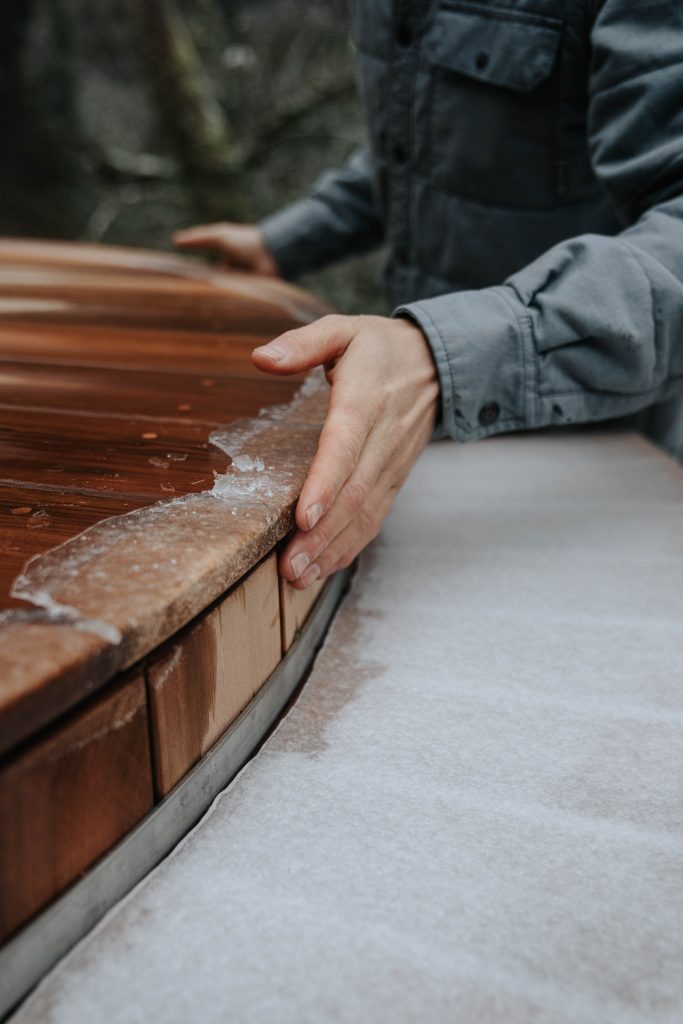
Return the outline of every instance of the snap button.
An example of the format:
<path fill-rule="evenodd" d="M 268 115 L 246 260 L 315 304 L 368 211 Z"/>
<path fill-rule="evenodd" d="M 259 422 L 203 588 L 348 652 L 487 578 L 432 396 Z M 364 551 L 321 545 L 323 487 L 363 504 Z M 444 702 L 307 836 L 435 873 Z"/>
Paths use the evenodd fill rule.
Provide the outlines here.
<path fill-rule="evenodd" d="M 500 413 L 500 408 L 498 404 L 494 402 L 484 404 L 480 410 L 478 416 L 479 421 L 482 426 L 489 426 L 493 424 L 498 420 Z"/>
<path fill-rule="evenodd" d="M 475 60 L 475 64 L 476 68 L 480 71 L 484 70 L 487 66 L 490 59 L 490 55 L 486 52 L 483 51 L 478 53 Z"/>
<path fill-rule="evenodd" d="M 411 45 L 413 37 L 410 26 L 405 22 L 400 22 L 397 27 L 396 33 L 396 37 L 400 47 L 405 48 L 409 47 Z"/>

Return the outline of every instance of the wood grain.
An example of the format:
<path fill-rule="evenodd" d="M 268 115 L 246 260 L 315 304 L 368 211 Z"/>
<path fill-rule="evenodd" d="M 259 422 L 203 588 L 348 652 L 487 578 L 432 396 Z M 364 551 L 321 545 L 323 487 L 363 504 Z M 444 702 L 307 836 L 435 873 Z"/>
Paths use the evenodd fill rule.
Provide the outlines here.
<path fill-rule="evenodd" d="M 92 323 L 38 323 L 2 318 L 0 305 L 0 361 L 42 362 L 51 365 L 100 366 L 114 368 L 146 369 L 166 373 L 197 373 L 208 376 L 250 376 L 262 381 L 267 378 L 251 364 L 250 354 L 254 347 L 271 341 L 275 332 L 262 331 L 252 335 L 238 334 L 236 330 L 211 332 L 196 326 L 194 330 L 179 329 L 176 317 L 169 326 L 151 327 L 137 317 L 135 325 L 122 326 L 116 322 L 110 324 L 95 310 Z M 293 324 L 280 320 L 281 329 Z M 297 378 L 287 378 L 296 383 Z"/>
<path fill-rule="evenodd" d="M 219 271 L 178 255 L 101 247 L 0 240 L 0 753 L 11 749 L 125 668 L 130 667 L 203 611 L 271 550 L 291 525 L 294 504 L 314 453 L 327 399 L 323 391 L 291 404 L 301 379 L 271 379 L 259 374 L 249 359 L 253 346 L 326 311 L 308 295 L 283 283 Z M 256 425 L 257 440 L 243 452 L 264 460 L 274 484 L 254 500 L 224 500 L 211 496 L 215 476 L 231 479 L 230 456 L 208 442 L 212 429 L 254 426 L 262 408 L 287 405 L 287 411 Z"/>
<path fill-rule="evenodd" d="M 280 593 L 283 654 L 289 650 L 298 633 L 303 627 L 306 621 L 325 586 L 326 580 L 317 581 L 304 590 L 295 589 L 287 580 L 280 579 Z"/>
<path fill-rule="evenodd" d="M 230 725 L 276 667 L 280 659 L 280 622 L 276 560 L 272 554 L 209 613 L 193 624 L 148 666 L 148 680 L 157 796 L 166 795 Z"/>
<path fill-rule="evenodd" d="M 152 808 L 153 796 L 145 686 L 139 674 L 120 683 L 38 739 L 0 763 L 0 942 L 6 938 L 69 886 L 77 877 L 120 839 Z"/>

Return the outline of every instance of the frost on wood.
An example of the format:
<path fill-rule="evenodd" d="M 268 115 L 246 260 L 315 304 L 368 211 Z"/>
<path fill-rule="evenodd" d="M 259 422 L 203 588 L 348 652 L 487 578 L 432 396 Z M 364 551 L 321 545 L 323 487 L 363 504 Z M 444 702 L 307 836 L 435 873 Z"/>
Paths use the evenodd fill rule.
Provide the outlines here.
<path fill-rule="evenodd" d="M 263 410 L 256 419 L 240 421 L 213 433 L 209 439 L 231 459 L 225 473 L 216 474 L 212 490 L 164 501 L 103 521 L 57 547 L 30 560 L 12 586 L 11 596 L 34 605 L 37 611 L 11 610 L 0 616 L 0 626 L 21 621 L 68 624 L 117 645 L 125 629 L 137 626 L 153 607 L 179 600 L 211 572 L 213 589 L 206 596 L 206 605 L 236 580 L 234 573 L 221 579 L 218 562 L 221 550 L 230 555 L 241 574 L 251 567 L 250 554 L 262 537 L 272 546 L 282 537 L 315 450 L 321 417 L 321 401 L 327 390 L 323 379 L 315 373 L 307 379 L 289 404 Z M 165 462 L 180 461 L 184 456 L 168 453 Z M 202 609 L 197 606 L 187 613 L 186 619 Z M 253 561 L 266 552 L 258 551 Z"/>

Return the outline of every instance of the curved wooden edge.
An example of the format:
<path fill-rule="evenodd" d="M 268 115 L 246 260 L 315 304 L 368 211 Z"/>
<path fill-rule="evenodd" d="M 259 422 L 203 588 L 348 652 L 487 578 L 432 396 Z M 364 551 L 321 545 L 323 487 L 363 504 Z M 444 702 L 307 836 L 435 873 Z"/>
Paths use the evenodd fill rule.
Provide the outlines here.
<path fill-rule="evenodd" d="M 158 864 L 187 833 L 205 812 L 212 802 L 263 743 L 306 678 L 349 583 L 353 568 L 334 576 L 322 591 L 306 623 L 273 673 L 225 733 L 169 794 L 112 850 L 85 876 L 13 938 L 0 952 L 0 1019 L 4 1018 L 28 993 L 46 972 L 100 921 L 104 915 Z"/>
<path fill-rule="evenodd" d="M 133 279 L 141 273 L 153 278 L 166 278 L 206 285 L 209 290 L 262 303 L 269 302 L 280 308 L 280 312 L 304 323 L 333 311 L 303 289 L 281 279 L 222 270 L 190 256 L 174 252 L 162 252 L 150 249 L 79 242 L 61 242 L 49 240 L 0 237 L 0 271 L 23 267 L 28 271 L 43 267 L 64 272 L 71 270 L 101 277 L 108 274 L 126 275 Z"/>
<path fill-rule="evenodd" d="M 34 606 L 7 610 L 0 617 L 0 756 L 68 710 L 175 633 L 245 575 L 292 528 L 294 507 L 315 451 L 327 404 L 328 390 L 324 384 L 316 390 L 306 384 L 289 404 L 250 420 L 234 422 L 223 433 L 224 463 L 213 446 L 213 460 L 225 468 L 221 493 L 205 489 L 151 505 L 146 498 L 136 510 L 103 520 L 66 542 L 33 558 L 13 584 L 12 599 Z M 27 273 L 41 261 L 72 273 L 82 265 L 94 279 L 114 267 L 134 282 L 156 267 L 159 275 L 185 268 L 194 282 L 199 267 L 187 257 L 105 247 L 0 239 L 0 276 L 24 258 Z M 273 304 L 283 330 L 325 312 L 316 299 L 279 281 L 217 272 L 200 267 L 200 278 L 220 293 L 237 297 L 244 307 Z M 235 450 L 264 464 L 275 485 L 262 487 L 263 479 L 256 479 L 253 498 L 228 486 L 235 477 L 229 460 Z M 197 425 L 185 451 L 206 447 L 207 424 Z M 178 438 L 165 435 L 166 425 L 155 427 L 163 451 L 177 447 Z M 140 457 L 142 470 L 150 472 L 144 452 Z M 6 415 L 13 418 L 20 414 L 11 409 Z M 197 474 L 211 481 L 211 472 Z M 134 589 L 125 583 L 134 578 Z"/>

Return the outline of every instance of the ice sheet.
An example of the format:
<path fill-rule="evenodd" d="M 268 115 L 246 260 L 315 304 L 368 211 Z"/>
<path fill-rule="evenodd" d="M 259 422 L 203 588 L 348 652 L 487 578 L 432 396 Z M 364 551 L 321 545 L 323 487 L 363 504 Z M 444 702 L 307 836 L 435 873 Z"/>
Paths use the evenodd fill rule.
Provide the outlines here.
<path fill-rule="evenodd" d="M 300 699 L 272 737 L 186 841 L 53 972 L 15 1018 L 14 1024 L 111 1024 L 207 1022 L 397 1024 L 679 1024 L 683 1017 L 683 547 L 683 472 L 635 437 L 589 436 L 501 439 L 462 448 L 447 443 L 431 446 L 406 487 L 379 541 L 364 559 L 352 593 L 342 609 Z"/>

